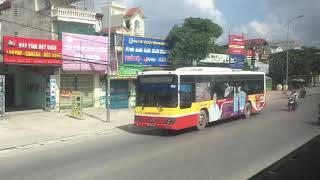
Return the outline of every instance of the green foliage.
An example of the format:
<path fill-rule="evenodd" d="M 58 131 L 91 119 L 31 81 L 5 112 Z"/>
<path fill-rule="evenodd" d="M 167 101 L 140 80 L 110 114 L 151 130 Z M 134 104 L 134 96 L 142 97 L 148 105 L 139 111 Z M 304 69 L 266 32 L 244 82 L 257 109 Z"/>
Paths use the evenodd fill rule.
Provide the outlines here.
<path fill-rule="evenodd" d="M 307 48 L 305 47 L 301 49 L 303 50 L 289 50 L 289 79 L 298 78 L 303 78 L 308 80 L 310 78 L 311 74 L 320 74 L 320 54 L 316 54 L 320 51 L 319 50 L 314 48 Z M 270 62 L 269 73 L 272 78 L 274 83 L 279 84 L 277 83 L 282 83 L 286 76 L 286 51 L 283 52 L 270 55 Z"/>
<path fill-rule="evenodd" d="M 174 65 L 181 64 L 187 64 L 191 65 L 194 60 L 198 62 L 203 59 L 207 57 L 209 53 L 220 52 L 224 52 L 223 47 L 220 47 L 215 44 L 215 40 L 221 35 L 223 31 L 221 27 L 208 19 L 196 18 L 187 18 L 181 26 L 175 25 L 172 29 L 167 37 L 167 42 L 171 51 L 172 49 L 171 57 L 174 61 Z"/>

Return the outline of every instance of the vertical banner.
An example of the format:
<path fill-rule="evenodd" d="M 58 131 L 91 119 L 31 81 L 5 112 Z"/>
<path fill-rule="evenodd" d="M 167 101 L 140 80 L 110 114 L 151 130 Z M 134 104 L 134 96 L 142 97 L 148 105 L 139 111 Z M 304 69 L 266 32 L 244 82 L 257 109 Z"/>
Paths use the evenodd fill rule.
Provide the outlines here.
<path fill-rule="evenodd" d="M 230 68 L 235 69 L 242 69 L 244 68 L 245 54 L 245 45 L 244 36 L 234 35 L 229 35 L 229 52 L 230 64 Z"/>
<path fill-rule="evenodd" d="M 55 76 L 51 74 L 49 82 L 46 89 L 46 105 L 45 107 L 46 111 L 55 111 L 56 109 L 56 99 L 57 85 L 57 81 Z"/>
<path fill-rule="evenodd" d="M 71 116 L 76 118 L 81 119 L 82 117 L 82 104 L 83 98 L 81 92 L 73 91 L 72 94 L 72 105 Z"/>

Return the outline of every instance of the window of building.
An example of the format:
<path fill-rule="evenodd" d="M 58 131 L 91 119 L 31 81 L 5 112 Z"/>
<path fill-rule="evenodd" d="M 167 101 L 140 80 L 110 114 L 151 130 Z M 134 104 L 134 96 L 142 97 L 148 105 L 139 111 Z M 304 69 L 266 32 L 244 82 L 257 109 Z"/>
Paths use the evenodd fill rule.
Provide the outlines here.
<path fill-rule="evenodd" d="M 14 36 L 17 37 L 18 37 L 18 32 L 14 32 Z"/>
<path fill-rule="evenodd" d="M 130 20 L 127 20 L 126 23 L 126 27 L 127 29 L 131 29 L 130 22 Z"/>
<path fill-rule="evenodd" d="M 14 5 L 13 12 L 14 16 L 18 16 L 18 6 L 16 5 Z"/>
<path fill-rule="evenodd" d="M 135 22 L 135 31 L 136 33 L 140 31 L 140 22 L 141 21 L 137 20 Z"/>

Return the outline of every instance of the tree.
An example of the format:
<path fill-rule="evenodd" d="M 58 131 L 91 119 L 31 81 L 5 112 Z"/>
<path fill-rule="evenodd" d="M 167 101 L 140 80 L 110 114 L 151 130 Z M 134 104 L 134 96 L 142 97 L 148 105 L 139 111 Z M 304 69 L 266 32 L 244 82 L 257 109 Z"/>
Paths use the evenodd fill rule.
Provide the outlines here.
<path fill-rule="evenodd" d="M 184 64 L 186 65 L 190 65 L 194 62 L 198 62 L 203 59 L 207 57 L 209 53 L 214 53 L 212 52 L 218 51 L 222 52 L 224 50 L 215 44 L 215 40 L 221 35 L 223 31 L 221 27 L 208 19 L 196 18 L 187 18 L 181 26 L 175 25 L 171 30 L 166 39 L 169 47 L 172 50 L 171 57 L 174 61 L 173 60 L 174 65 Z"/>
<path fill-rule="evenodd" d="M 310 80 L 311 76 L 311 74 L 316 75 L 320 74 L 320 55 L 318 54 L 319 50 L 314 48 L 309 48 L 305 47 L 300 50 L 289 50 L 289 79 L 298 78 L 302 78 L 308 80 Z M 277 83 L 281 83 L 285 80 L 286 72 L 286 51 L 283 52 L 270 55 L 270 61 L 269 74 L 272 78 L 274 83 L 279 84 Z"/>

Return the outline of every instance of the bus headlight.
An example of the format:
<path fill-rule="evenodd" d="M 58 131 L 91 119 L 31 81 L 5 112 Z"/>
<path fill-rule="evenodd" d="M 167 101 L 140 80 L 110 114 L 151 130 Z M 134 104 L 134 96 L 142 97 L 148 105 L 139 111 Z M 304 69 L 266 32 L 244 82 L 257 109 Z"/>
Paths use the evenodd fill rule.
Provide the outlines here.
<path fill-rule="evenodd" d="M 167 123 L 169 125 L 171 125 L 175 123 L 176 122 L 176 118 L 168 118 Z"/>

